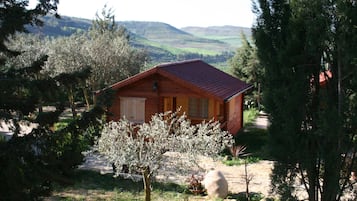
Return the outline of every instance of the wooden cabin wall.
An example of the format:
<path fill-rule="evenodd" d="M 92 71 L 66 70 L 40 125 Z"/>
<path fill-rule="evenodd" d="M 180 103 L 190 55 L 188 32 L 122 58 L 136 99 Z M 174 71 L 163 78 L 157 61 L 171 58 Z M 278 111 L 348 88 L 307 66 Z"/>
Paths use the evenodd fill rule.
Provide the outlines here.
<path fill-rule="evenodd" d="M 108 120 L 120 120 L 120 97 L 132 97 L 145 98 L 145 120 L 146 122 L 150 121 L 153 114 L 161 112 L 165 112 L 165 108 L 168 108 L 167 101 L 172 101 L 174 96 L 176 99 L 176 106 L 181 107 L 181 111 L 188 113 L 189 97 L 205 97 L 205 94 L 200 94 L 186 86 L 182 86 L 165 77 L 160 76 L 155 74 L 138 81 L 132 84 L 122 87 L 116 92 L 113 104 L 109 110 L 114 116 L 108 116 Z M 209 99 L 209 108 L 208 113 L 209 117 L 208 120 L 215 118 L 215 120 L 219 120 L 223 123 L 227 122 L 225 129 L 234 135 L 242 128 L 243 124 L 243 94 L 236 96 L 226 103 L 210 98 Z"/>
<path fill-rule="evenodd" d="M 228 102 L 226 103 L 227 113 L 226 112 L 227 118 L 227 131 L 234 135 L 236 135 L 239 130 L 243 127 L 243 94 L 241 94 L 233 98 Z"/>

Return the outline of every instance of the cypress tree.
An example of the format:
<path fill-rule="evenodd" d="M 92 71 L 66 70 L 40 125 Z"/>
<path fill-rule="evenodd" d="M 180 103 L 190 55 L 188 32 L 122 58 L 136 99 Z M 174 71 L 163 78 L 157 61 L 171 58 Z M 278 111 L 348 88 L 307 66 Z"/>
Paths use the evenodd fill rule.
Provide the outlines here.
<path fill-rule="evenodd" d="M 260 0 L 256 6 L 257 20 L 253 33 L 258 49 L 258 56 L 265 70 L 264 83 L 264 105 L 270 116 L 271 125 L 269 129 L 271 155 L 277 160 L 272 174 L 273 189 L 282 196 L 282 200 L 295 200 L 294 185 L 298 178 L 303 183 L 311 201 L 324 200 L 340 200 L 348 181 L 349 174 L 352 168 L 356 164 L 354 159 L 356 147 L 356 124 L 350 124 L 356 120 L 355 96 L 357 89 L 353 78 L 347 75 L 356 73 L 356 52 L 351 44 L 356 44 L 356 17 L 352 13 L 356 11 L 356 2 L 343 0 L 331 1 L 320 0 L 316 1 L 300 0 Z M 323 85 L 320 81 L 320 77 L 327 81 Z M 328 75 L 332 71 L 332 77 Z"/>

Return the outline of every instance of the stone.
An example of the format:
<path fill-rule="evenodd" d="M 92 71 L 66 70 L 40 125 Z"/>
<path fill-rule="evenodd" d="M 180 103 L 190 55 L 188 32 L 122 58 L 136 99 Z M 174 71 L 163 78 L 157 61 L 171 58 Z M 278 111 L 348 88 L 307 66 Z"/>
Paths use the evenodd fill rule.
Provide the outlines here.
<path fill-rule="evenodd" d="M 222 172 L 215 170 L 211 170 L 206 174 L 202 183 L 204 186 L 206 190 L 209 197 L 214 198 L 221 198 L 223 199 L 227 197 L 228 193 L 228 183 L 224 176 Z"/>

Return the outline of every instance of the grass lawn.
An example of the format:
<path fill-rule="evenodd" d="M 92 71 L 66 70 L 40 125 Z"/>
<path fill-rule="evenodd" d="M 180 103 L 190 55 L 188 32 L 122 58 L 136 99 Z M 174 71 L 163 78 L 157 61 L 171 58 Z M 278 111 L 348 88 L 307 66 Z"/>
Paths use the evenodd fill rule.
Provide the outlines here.
<path fill-rule="evenodd" d="M 236 134 L 235 139 L 235 144 L 238 145 L 245 145 L 247 148 L 245 152 L 251 154 L 250 157 L 254 159 L 254 158 L 265 159 L 272 159 L 270 158 L 266 147 L 268 140 L 268 134 L 266 129 L 261 129 L 254 127 L 253 121 L 257 118 L 258 114 L 258 110 L 256 110 L 255 108 L 244 111 L 244 129 L 243 129 Z"/>
<path fill-rule="evenodd" d="M 102 175 L 97 172 L 85 170 L 77 170 L 72 178 L 73 185 L 67 186 L 56 186 L 51 196 L 44 199 L 47 201 L 53 201 L 66 200 L 77 201 L 81 200 L 86 201 L 93 200 L 113 200 L 117 201 L 138 200 L 144 200 L 143 181 L 135 182 L 129 179 L 113 178 L 111 174 Z M 152 200 L 174 200 L 187 200 L 190 196 L 189 200 L 200 200 L 201 196 L 195 196 L 185 192 L 185 186 L 169 183 L 160 183 L 154 182 L 152 185 L 153 189 L 152 194 Z"/>
<path fill-rule="evenodd" d="M 136 182 L 129 179 L 113 178 L 111 174 L 102 175 L 98 172 L 85 170 L 77 170 L 72 178 L 73 185 L 67 186 L 56 186 L 51 196 L 44 198 L 45 201 L 141 201 L 145 199 L 142 181 Z M 210 199 L 206 196 L 202 195 L 194 195 L 187 191 L 185 186 L 183 186 L 171 183 L 162 183 L 154 182 L 152 185 L 153 188 L 151 196 L 151 200 L 156 201 L 208 201 L 206 200 L 215 201 L 220 201 L 223 199 Z M 225 200 L 240 201 L 245 200 L 245 195 L 242 193 L 238 194 L 229 194 Z M 253 201 L 257 201 L 261 199 L 261 194 L 252 193 Z"/>

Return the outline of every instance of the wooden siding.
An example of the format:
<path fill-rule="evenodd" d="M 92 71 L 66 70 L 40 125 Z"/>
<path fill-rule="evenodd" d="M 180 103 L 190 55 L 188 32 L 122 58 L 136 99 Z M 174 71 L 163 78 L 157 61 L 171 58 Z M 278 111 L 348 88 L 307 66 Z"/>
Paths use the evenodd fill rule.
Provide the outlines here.
<path fill-rule="evenodd" d="M 238 131 L 242 128 L 243 124 L 243 94 L 241 94 L 233 98 L 228 102 L 226 103 L 226 107 L 228 112 L 226 113 L 227 117 L 226 117 L 228 121 L 227 122 L 227 131 L 234 135 L 236 135 Z"/>
<path fill-rule="evenodd" d="M 153 74 L 130 84 L 117 89 L 113 103 L 114 104 L 109 108 L 109 112 L 113 114 L 112 116 L 108 116 L 108 120 L 120 120 L 120 97 L 130 97 L 145 98 L 145 120 L 146 122 L 150 121 L 153 114 L 169 110 L 174 111 L 177 107 L 181 107 L 181 111 L 189 115 L 188 113 L 189 109 L 189 97 L 202 98 L 206 98 L 209 100 L 208 105 L 208 118 L 205 120 L 209 120 L 213 118 L 220 121 L 225 126 L 222 127 L 234 135 L 242 128 L 242 114 L 243 94 L 234 97 L 225 103 L 221 100 L 215 99 L 196 92 L 185 86 L 183 86 L 165 77 L 158 74 Z M 204 119 L 191 119 L 193 123 L 199 123 Z M 174 98 L 175 100 L 176 108 L 174 108 Z"/>
<path fill-rule="evenodd" d="M 188 111 L 188 98 L 186 97 L 177 97 L 176 99 L 177 103 L 177 107 L 181 107 L 181 112 L 183 113 L 184 111 L 187 115 Z"/>

